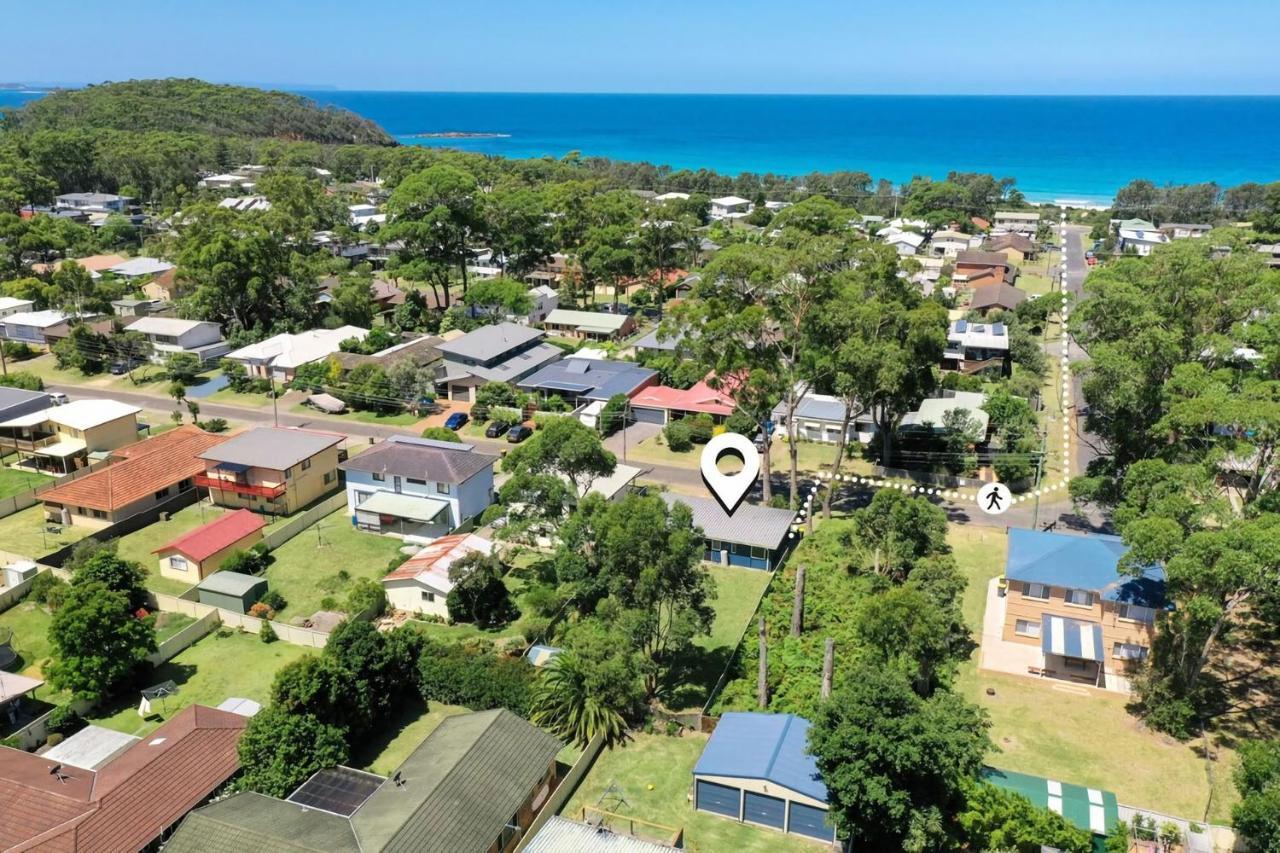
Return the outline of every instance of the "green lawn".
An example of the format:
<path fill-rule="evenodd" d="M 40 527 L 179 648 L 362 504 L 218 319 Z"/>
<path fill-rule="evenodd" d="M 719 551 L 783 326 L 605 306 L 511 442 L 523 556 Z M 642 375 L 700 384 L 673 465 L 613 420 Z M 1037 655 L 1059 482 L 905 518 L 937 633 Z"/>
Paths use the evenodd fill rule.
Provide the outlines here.
<path fill-rule="evenodd" d="M 141 393 L 167 393 L 169 382 L 162 365 L 146 364 L 133 369 L 131 379 L 129 373 L 117 376 L 105 371 L 99 374 L 85 375 L 76 370 L 62 370 L 57 368 L 53 354 L 46 354 L 17 364 L 11 364 L 11 370 L 30 372 L 42 378 L 46 384 L 84 386 L 91 389 L 130 391 Z M 199 375 L 188 387 L 203 383 L 213 376 L 214 370 Z"/>
<path fill-rule="evenodd" d="M 102 707 L 89 714 L 90 722 L 134 735 L 145 735 L 186 706 L 193 704 L 216 706 L 229 697 L 249 698 L 265 704 L 275 672 L 284 665 L 308 653 L 308 649 L 280 641 L 268 644 L 261 642 L 256 635 L 219 628 L 153 672 L 146 681 L 150 685 L 172 679 L 178 686 L 178 694 L 152 702 L 153 714 L 144 720 L 137 713 L 140 694 L 135 691 L 126 692 L 114 703 Z"/>
<path fill-rule="evenodd" d="M 16 469 L 9 467 L 0 468 L 0 499 L 27 492 L 36 487 L 54 480 L 51 476 L 23 469 Z"/>
<path fill-rule="evenodd" d="M 172 612 L 161 612 L 156 614 L 156 641 L 158 645 L 164 642 L 195 622 L 195 619 L 184 614 Z"/>
<path fill-rule="evenodd" d="M 29 599 L 18 602 L 0 615 L 0 627 L 12 629 L 12 647 L 21 659 L 10 670 L 36 677 L 42 677 L 43 671 L 42 664 L 51 656 L 51 646 L 48 639 L 48 631 L 52 616 L 43 606 Z"/>
<path fill-rule="evenodd" d="M 414 424 L 421 420 L 422 416 L 407 412 L 383 413 L 368 411 L 352 411 L 339 415 L 332 415 L 320 413 L 315 409 L 306 405 L 298 404 L 289 408 L 289 412 L 301 415 L 318 416 L 335 421 L 350 421 L 387 426 L 406 426 Z"/>
<path fill-rule="evenodd" d="M 991 736 L 1000 751 L 988 759 L 995 766 L 1114 791 L 1122 803 L 1191 819 L 1204 819 L 1211 792 L 1205 761 L 1198 756 L 1199 742 L 1183 744 L 1147 729 L 1125 709 L 1127 697 L 1018 676 L 977 670 L 976 656 L 961 667 L 957 690 L 986 709 L 992 720 Z M 949 538 L 957 560 L 969 580 L 963 603 L 964 618 L 979 638 L 988 580 L 1003 573 L 1007 546 L 1006 534 L 990 528 L 951 526 Z M 1213 800 L 1208 819 L 1227 824 L 1235 794 L 1230 779 L 1234 754 L 1219 745 L 1220 754 L 1213 771 Z"/>
<path fill-rule="evenodd" d="M 91 532 L 89 528 L 77 525 L 65 526 L 45 523 L 43 516 L 43 507 L 39 504 L 0 519 L 0 550 L 32 559 L 36 559 L 82 539 Z M 48 527 L 58 528 L 58 532 L 49 532 Z"/>
<path fill-rule="evenodd" d="M 140 563 L 147 572 L 147 586 L 155 591 L 178 595 L 199 581 L 193 574 L 191 581 L 180 581 L 162 576 L 158 570 L 157 559 L 153 551 L 181 535 L 218 518 L 227 511 L 223 508 L 201 502 L 174 512 L 167 521 L 158 521 L 119 539 L 117 550 L 120 557 Z"/>
<path fill-rule="evenodd" d="M 1033 261 L 1025 261 L 1019 266 L 1020 273 L 1016 283 L 1018 287 L 1030 295 L 1042 295 L 1052 291 L 1052 272 L 1060 265 L 1061 255 L 1057 252 L 1051 252 Z"/>
<path fill-rule="evenodd" d="M 397 715 L 364 740 L 352 759 L 351 766 L 359 767 L 388 777 L 436 728 L 447 717 L 470 712 L 466 707 L 438 704 L 431 704 L 429 710 L 426 702 L 418 697 L 406 702 Z"/>
<path fill-rule="evenodd" d="M 205 397 L 200 399 L 201 403 L 207 402 L 211 403 L 252 408 L 270 408 L 272 404 L 271 398 L 265 393 L 238 393 L 227 386 Z M 280 403 L 280 409 L 287 409 L 289 403 Z"/>
<path fill-rule="evenodd" d="M 273 552 L 274 561 L 266 572 L 270 587 L 285 596 L 288 606 L 281 612 L 285 621 L 294 617 L 306 617 L 321 609 L 322 600 L 331 596 L 342 609 L 352 580 L 362 577 L 380 580 L 388 564 L 403 544 L 400 540 L 358 530 L 352 525 L 344 506 L 303 531 Z"/>
<path fill-rule="evenodd" d="M 745 631 L 759 601 L 772 577 L 770 572 L 727 566 L 711 566 L 710 571 L 717 590 L 717 597 L 713 603 L 716 615 L 710 635 L 697 637 L 694 642 L 698 652 L 691 659 L 673 668 L 664 687 L 666 704 L 673 709 L 701 709 L 728 663 Z"/>
<path fill-rule="evenodd" d="M 700 853 L 815 853 L 821 846 L 770 830 L 695 811 L 689 798 L 692 781 L 692 770 L 708 739 L 707 735 L 689 734 L 679 737 L 640 734 L 625 745 L 603 751 L 562 813 L 565 817 L 581 820 L 583 806 L 592 806 L 674 828 L 683 828 L 686 849 Z M 626 803 L 618 803 L 611 794 L 602 804 L 601 797 L 612 783 Z"/>

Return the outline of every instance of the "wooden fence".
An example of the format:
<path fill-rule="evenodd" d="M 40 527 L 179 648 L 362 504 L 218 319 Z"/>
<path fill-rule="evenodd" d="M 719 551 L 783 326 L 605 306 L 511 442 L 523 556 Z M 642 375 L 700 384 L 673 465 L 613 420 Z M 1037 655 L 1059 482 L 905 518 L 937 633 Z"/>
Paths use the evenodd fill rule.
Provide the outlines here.
<path fill-rule="evenodd" d="M 530 841 L 552 817 L 562 811 L 565 806 L 582 782 L 602 750 L 604 743 L 603 735 L 599 734 L 587 744 L 583 752 L 549 798 L 516 847 L 514 853 L 520 853 Z"/>

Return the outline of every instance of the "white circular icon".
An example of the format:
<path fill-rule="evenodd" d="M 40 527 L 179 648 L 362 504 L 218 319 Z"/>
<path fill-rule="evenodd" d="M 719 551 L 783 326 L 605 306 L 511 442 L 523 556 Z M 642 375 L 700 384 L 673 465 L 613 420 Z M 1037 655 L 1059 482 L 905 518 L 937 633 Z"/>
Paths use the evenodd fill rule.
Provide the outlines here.
<path fill-rule="evenodd" d="M 984 485 L 977 494 L 977 503 L 980 509 L 987 514 L 996 515 L 1002 514 L 1013 504 L 1013 497 L 1008 487 L 999 482 L 994 482 Z"/>

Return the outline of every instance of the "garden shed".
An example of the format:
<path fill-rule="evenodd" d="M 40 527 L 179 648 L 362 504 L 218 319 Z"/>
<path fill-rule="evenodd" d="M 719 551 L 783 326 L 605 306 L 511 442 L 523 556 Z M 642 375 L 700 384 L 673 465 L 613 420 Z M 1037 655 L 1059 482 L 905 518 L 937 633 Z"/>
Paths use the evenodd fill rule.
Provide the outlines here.
<path fill-rule="evenodd" d="M 828 816 L 827 790 L 820 776 L 815 759 L 807 753 L 809 721 L 794 715 L 736 712 L 723 714 L 694 768 L 694 806 L 697 810 L 798 835 L 830 842 L 834 840 L 835 829 Z"/>
<path fill-rule="evenodd" d="M 267 592 L 267 579 L 230 571 L 222 571 L 215 573 L 200 583 L 197 588 L 200 603 L 214 606 L 239 613 L 244 613 Z"/>

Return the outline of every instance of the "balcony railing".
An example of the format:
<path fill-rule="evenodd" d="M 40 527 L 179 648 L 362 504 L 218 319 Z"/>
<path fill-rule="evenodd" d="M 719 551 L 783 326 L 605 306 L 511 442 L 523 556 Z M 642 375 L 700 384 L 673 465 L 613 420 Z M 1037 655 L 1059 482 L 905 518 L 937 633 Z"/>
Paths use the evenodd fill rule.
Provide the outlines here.
<path fill-rule="evenodd" d="M 255 484 L 229 478 L 216 477 L 205 474 L 197 474 L 195 478 L 195 485 L 209 489 L 246 494 L 273 499 L 278 498 L 286 492 L 287 488 L 286 484 L 275 485 Z"/>

